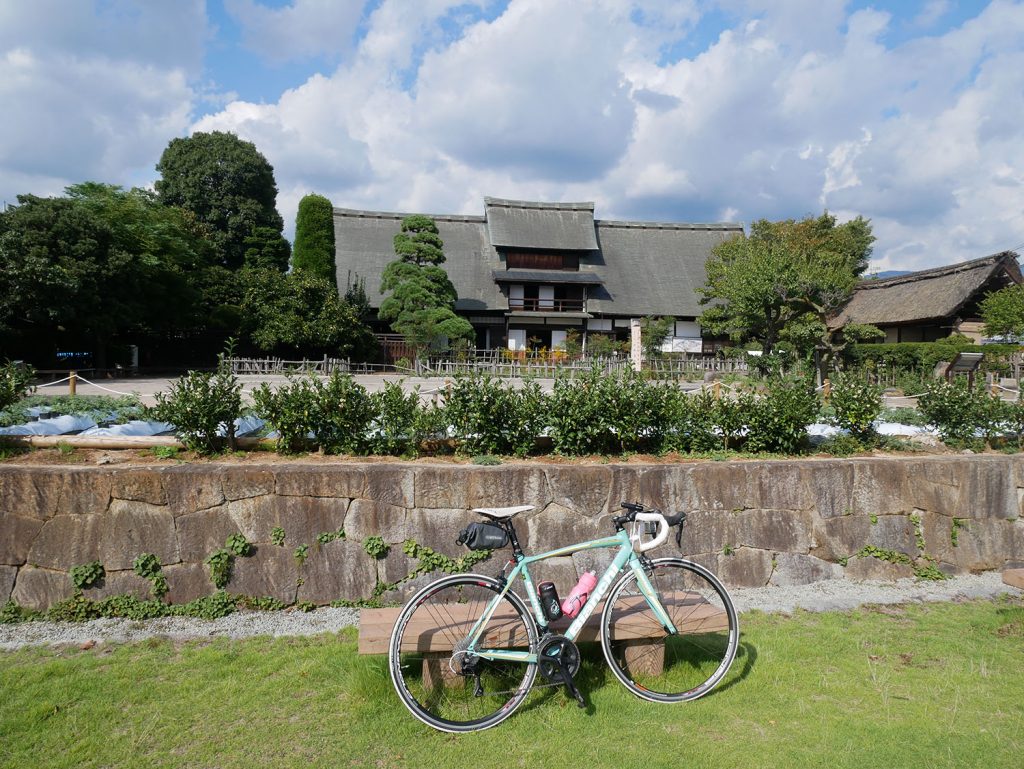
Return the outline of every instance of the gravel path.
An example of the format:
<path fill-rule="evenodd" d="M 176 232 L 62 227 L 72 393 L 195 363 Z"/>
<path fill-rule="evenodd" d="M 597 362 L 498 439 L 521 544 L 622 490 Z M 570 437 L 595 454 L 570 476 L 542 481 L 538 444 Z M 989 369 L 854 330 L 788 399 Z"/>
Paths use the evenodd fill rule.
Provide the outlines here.
<path fill-rule="evenodd" d="M 81 623 L 30 622 L 18 625 L 0 625 L 0 649 L 10 650 L 29 645 L 78 645 L 89 642 L 133 642 L 152 637 L 160 637 L 180 640 L 219 637 L 243 638 L 257 636 L 305 636 L 333 632 L 358 624 L 358 609 L 322 608 L 309 613 L 298 611 L 240 612 L 215 620 L 176 617 L 141 621 L 118 619 L 104 619 Z M 892 582 L 850 582 L 843 580 L 831 580 L 807 585 L 733 589 L 731 594 L 739 611 L 792 612 L 796 607 L 812 611 L 846 610 L 865 604 L 889 604 L 961 600 L 975 598 L 989 598 L 1005 593 L 1021 596 L 1023 592 L 1002 583 L 999 571 L 981 574 L 960 576 L 943 582 L 919 582 L 909 579 Z"/>

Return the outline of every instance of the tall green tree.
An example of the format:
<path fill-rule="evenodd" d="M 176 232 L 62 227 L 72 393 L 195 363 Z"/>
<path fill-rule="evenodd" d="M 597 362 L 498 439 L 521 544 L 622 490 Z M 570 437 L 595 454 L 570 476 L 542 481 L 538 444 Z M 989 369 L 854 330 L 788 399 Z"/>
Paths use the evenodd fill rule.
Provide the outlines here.
<path fill-rule="evenodd" d="M 159 333 L 197 324 L 201 305 L 201 276 L 211 257 L 209 248 L 181 212 L 161 205 L 150 192 L 94 183 L 71 186 L 63 198 L 42 198 L 30 195 L 18 196 L 18 204 L 0 215 L 0 328 L 8 338 L 30 338 L 45 346 L 92 345 L 96 366 L 105 367 L 105 351 L 114 335 Z"/>
<path fill-rule="evenodd" d="M 301 199 L 298 206 L 292 264 L 294 271 L 308 271 L 337 285 L 335 262 L 335 238 L 332 203 L 325 197 L 317 194 L 308 194 Z"/>
<path fill-rule="evenodd" d="M 980 314 L 984 324 L 984 332 L 988 337 L 1001 336 L 1020 338 L 1024 336 L 1024 286 L 1018 285 L 1011 285 L 986 296 L 980 306 Z"/>
<path fill-rule="evenodd" d="M 835 217 L 826 212 L 823 216 L 776 222 L 760 220 L 751 225 L 750 237 L 732 239 L 715 247 L 706 265 L 707 283 L 700 290 L 702 304 L 713 304 L 700 317 L 701 326 L 713 332 L 726 335 L 736 342 L 757 341 L 769 356 L 781 341 L 790 341 L 807 354 L 817 351 L 825 366 L 851 337 L 862 338 L 873 329 L 847 328 L 847 339 L 843 338 L 843 328 L 829 327 L 828 322 L 849 299 L 860 276 L 867 268 L 874 240 L 869 221 L 859 217 L 843 224 L 837 224 Z"/>
<path fill-rule="evenodd" d="M 259 348 L 269 351 L 303 354 L 324 354 L 365 360 L 377 348 L 369 328 L 360 318 L 356 309 L 339 297 L 337 289 L 331 281 L 304 271 L 285 274 L 269 269 L 243 270 L 244 296 L 242 304 L 243 330 Z"/>
<path fill-rule="evenodd" d="M 201 133 L 171 140 L 155 167 L 162 177 L 154 183 L 160 200 L 166 204 L 186 209 L 209 228 L 210 237 L 218 250 L 223 266 L 233 270 L 245 266 L 287 270 L 290 247 L 282 235 L 284 221 L 276 209 L 277 190 L 272 166 L 253 144 L 226 132 Z"/>
<path fill-rule="evenodd" d="M 405 218 L 401 225 L 401 232 L 395 236 L 394 242 L 397 259 L 387 265 L 382 276 L 381 293 L 392 293 L 382 303 L 378 313 L 380 318 L 391 322 L 392 329 L 405 336 L 420 353 L 444 336 L 451 342 L 459 339 L 472 340 L 475 334 L 469 322 L 454 313 L 457 292 L 441 265 L 445 260 L 442 241 L 435 223 L 428 216 L 414 215 Z"/>

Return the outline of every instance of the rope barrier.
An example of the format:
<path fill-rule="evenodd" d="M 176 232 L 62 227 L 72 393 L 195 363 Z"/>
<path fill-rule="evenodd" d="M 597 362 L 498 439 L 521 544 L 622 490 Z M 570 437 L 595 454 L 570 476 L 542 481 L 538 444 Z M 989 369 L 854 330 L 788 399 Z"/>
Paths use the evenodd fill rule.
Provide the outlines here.
<path fill-rule="evenodd" d="M 105 391 L 115 394 L 129 396 L 138 396 L 138 393 L 132 392 L 126 392 L 114 390 L 103 386 L 89 380 L 79 375 L 77 379 L 82 382 L 86 383 Z"/>
<path fill-rule="evenodd" d="M 53 386 L 70 380 L 70 376 L 45 384 L 37 385 L 33 386 L 38 389 L 38 388 L 47 387 Z"/>

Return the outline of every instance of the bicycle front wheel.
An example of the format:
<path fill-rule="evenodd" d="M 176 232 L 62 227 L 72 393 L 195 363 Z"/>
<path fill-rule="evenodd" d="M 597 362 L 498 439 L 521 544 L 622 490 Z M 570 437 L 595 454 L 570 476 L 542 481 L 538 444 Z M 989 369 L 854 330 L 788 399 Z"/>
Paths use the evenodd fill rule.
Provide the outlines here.
<path fill-rule="evenodd" d="M 481 575 L 465 574 L 442 578 L 423 588 L 408 603 L 399 616 L 392 633 L 389 649 L 389 667 L 392 681 L 401 700 L 414 716 L 431 727 L 447 732 L 468 732 L 489 728 L 507 718 L 527 697 L 537 672 L 536 662 L 489 660 L 466 652 L 467 636 L 493 599 L 501 594 L 502 586 L 497 580 Z M 512 649 L 537 653 L 538 633 L 535 621 L 521 598 L 509 590 L 500 601 L 478 637 L 477 648 Z"/>
<path fill-rule="evenodd" d="M 711 572 L 699 565 L 682 559 L 666 558 L 652 561 L 647 575 L 677 632 L 669 636 L 638 587 L 636 574 L 629 570 L 612 588 L 602 614 L 602 647 L 607 663 L 618 680 L 637 696 L 654 702 L 680 702 L 700 698 L 721 681 L 735 658 L 739 636 L 737 615 L 727 590 Z"/>

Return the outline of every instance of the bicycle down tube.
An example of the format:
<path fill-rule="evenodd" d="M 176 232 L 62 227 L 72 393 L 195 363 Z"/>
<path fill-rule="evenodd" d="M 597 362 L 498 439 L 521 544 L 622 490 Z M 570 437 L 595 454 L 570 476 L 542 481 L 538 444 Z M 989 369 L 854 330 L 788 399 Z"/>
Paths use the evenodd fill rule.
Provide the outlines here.
<path fill-rule="evenodd" d="M 480 648 L 476 646 L 482 628 L 486 627 L 505 594 L 510 590 L 517 579 L 521 576 L 534 614 L 540 628 L 546 628 L 549 624 L 544 615 L 529 569 L 530 564 L 550 558 L 567 555 L 585 550 L 620 547 L 619 552 L 600 578 L 594 590 L 564 633 L 565 637 L 574 642 L 619 575 L 627 565 L 635 572 L 639 590 L 669 635 L 674 635 L 678 632 L 646 575 L 640 559 L 635 553 L 628 533 L 623 529 L 612 536 L 568 546 L 534 556 L 521 556 L 506 579 L 504 589 L 492 599 L 483 613 L 468 633 L 465 650 L 485 659 L 524 662 L 537 662 L 537 653 L 510 649 Z"/>

